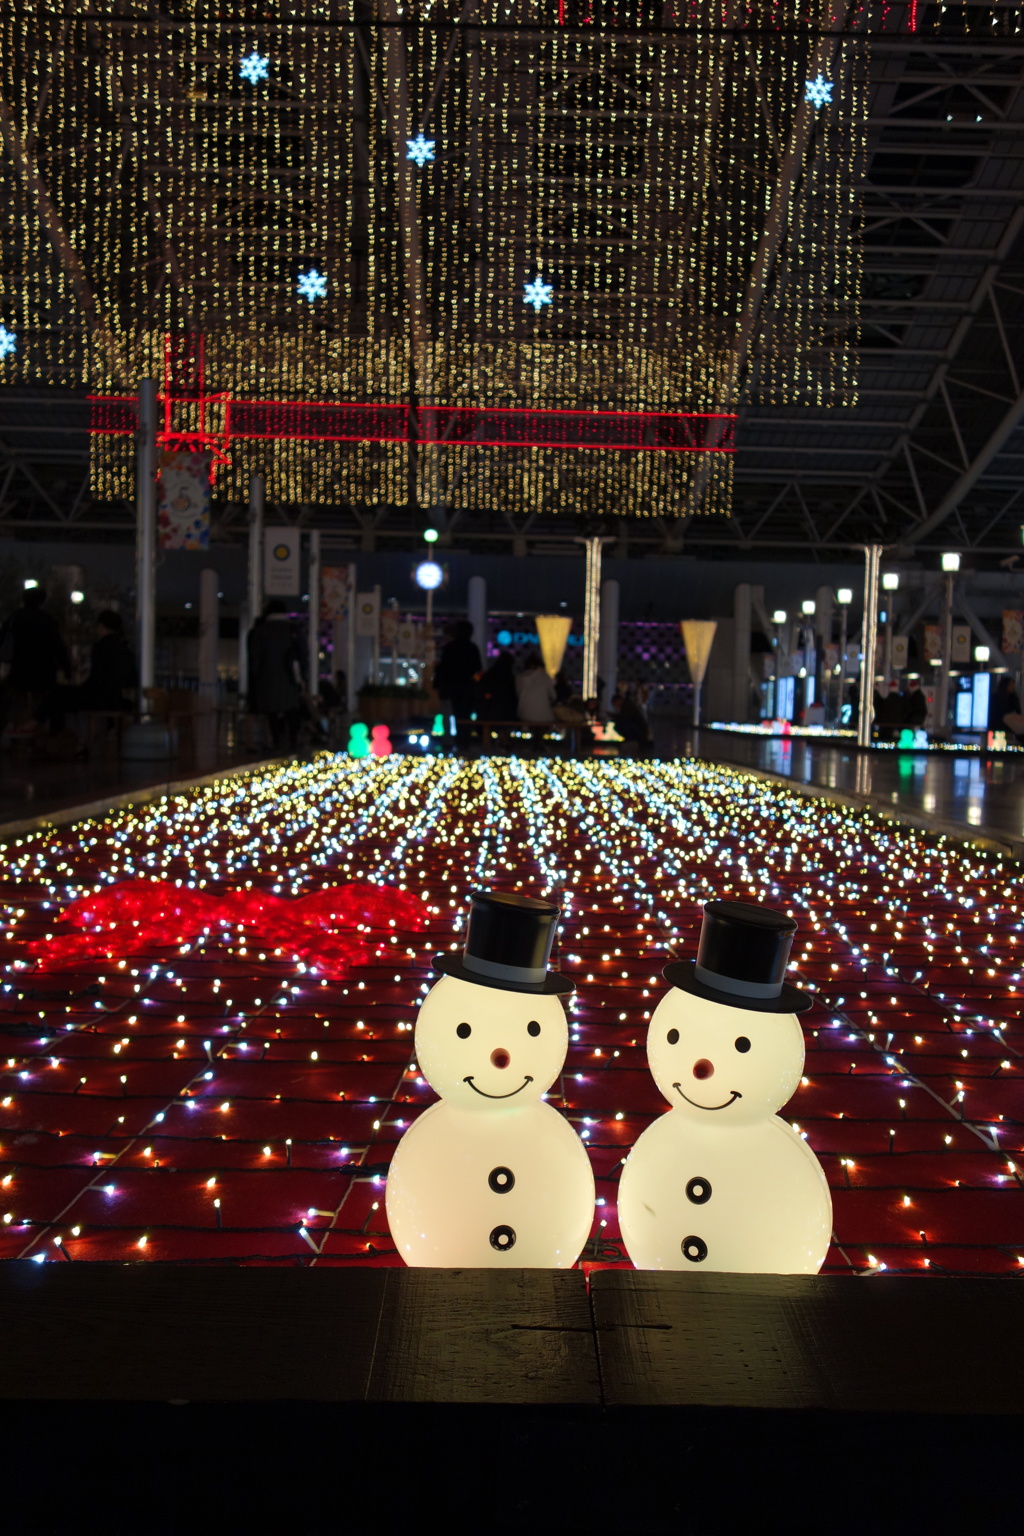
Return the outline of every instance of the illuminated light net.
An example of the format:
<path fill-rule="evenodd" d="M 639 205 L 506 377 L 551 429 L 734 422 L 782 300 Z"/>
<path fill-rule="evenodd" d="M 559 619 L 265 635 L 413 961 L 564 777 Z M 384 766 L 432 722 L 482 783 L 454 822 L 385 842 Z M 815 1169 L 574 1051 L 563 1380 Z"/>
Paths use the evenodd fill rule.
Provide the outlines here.
<path fill-rule="evenodd" d="M 546 12 L 484 0 L 471 27 L 454 28 L 462 7 L 380 0 L 359 25 L 343 0 L 313 0 L 300 18 L 267 20 L 265 8 L 244 3 L 228 21 L 210 0 L 183 0 L 168 13 L 98 4 L 71 16 L 37 5 L 0 20 L 7 135 L 15 149 L 0 169 L 0 206 L 17 259 L 0 279 L 0 315 L 20 338 L 2 378 L 84 384 L 97 394 L 133 395 L 140 376 L 160 377 L 166 336 L 204 336 L 208 392 L 250 400 L 643 412 L 732 412 L 745 400 L 848 405 L 856 396 L 856 350 L 848 345 L 859 297 L 856 185 L 865 140 L 865 12 L 828 51 L 834 105 L 817 112 L 803 98 L 834 15 L 834 0 L 754 0 L 728 7 L 682 0 L 664 28 L 638 3 L 624 12 Z M 483 443 L 422 447 L 411 472 L 419 504 L 648 515 L 729 511 L 732 455 L 627 454 Z M 239 500 L 257 463 L 279 502 L 406 504 L 411 484 L 406 443 L 250 441 L 241 436 L 216 481 L 219 496 Z M 132 494 L 131 443 L 93 439 L 93 494 L 103 500 Z M 274 63 L 258 90 L 239 76 L 239 61 L 254 52 Z M 553 300 L 536 313 L 524 301 L 524 284 L 542 272 Z M 296 284 L 311 269 L 327 277 L 326 294 L 307 303 Z M 413 166 L 405 149 L 421 133 L 435 144 L 435 161 Z M 33 195 L 33 165 L 47 188 L 46 207 Z"/>
<path fill-rule="evenodd" d="M 646 1021 L 665 989 L 659 970 L 670 953 L 694 953 L 702 900 L 711 895 L 768 901 L 798 918 L 791 979 L 815 992 L 815 1006 L 802 1016 L 808 1047 L 805 1081 L 785 1111 L 822 1162 L 832 1190 L 836 1227 L 826 1272 L 1019 1273 L 1024 1266 L 1021 1109 L 1024 882 L 1012 864 L 861 812 L 809 800 L 736 771 L 697 764 L 391 758 L 383 762 L 322 756 L 311 764 L 270 767 L 65 827 L 29 833 L 7 842 L 2 900 L 6 969 L 0 983 L 0 1256 L 116 1260 L 357 1264 L 397 1264 L 383 1214 L 386 1166 L 404 1127 L 433 1100 L 412 1057 L 413 1022 L 438 950 L 461 946 L 468 892 L 480 885 L 558 894 L 566 911 L 555 964 L 575 980 L 569 1060 L 551 1095 L 590 1148 L 600 1200 L 584 1263 L 624 1263 L 614 1205 L 621 1158 L 664 1107 L 645 1064 Z M 119 881 L 176 880 L 198 892 L 188 936 L 111 956 L 34 971 L 17 965 L 66 927 L 59 914 L 75 898 L 114 891 Z M 239 892 L 296 902 L 355 880 L 418 903 L 425 927 L 391 928 L 387 905 L 366 908 L 358 940 L 381 954 L 322 971 L 238 916 Z"/>

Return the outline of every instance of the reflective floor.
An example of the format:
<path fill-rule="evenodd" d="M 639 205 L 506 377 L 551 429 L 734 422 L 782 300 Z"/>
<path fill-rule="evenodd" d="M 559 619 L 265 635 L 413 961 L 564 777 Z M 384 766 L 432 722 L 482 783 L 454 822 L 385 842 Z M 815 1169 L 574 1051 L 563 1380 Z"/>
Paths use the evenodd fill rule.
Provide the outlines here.
<path fill-rule="evenodd" d="M 655 723 L 655 741 L 659 755 L 694 755 L 711 761 L 752 767 L 805 784 L 867 796 L 880 805 L 927 816 L 971 830 L 1024 840 L 1024 759 L 997 759 L 929 753 L 893 752 L 859 752 L 848 747 L 760 738 L 706 730 L 696 731 L 675 721 L 661 720 Z"/>

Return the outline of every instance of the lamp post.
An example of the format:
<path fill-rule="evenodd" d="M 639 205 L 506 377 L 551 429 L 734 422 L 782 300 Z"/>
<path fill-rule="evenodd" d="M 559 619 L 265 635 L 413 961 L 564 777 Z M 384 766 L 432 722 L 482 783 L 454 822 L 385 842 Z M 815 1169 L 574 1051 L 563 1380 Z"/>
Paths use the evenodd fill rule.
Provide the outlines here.
<path fill-rule="evenodd" d="M 803 631 L 801 639 L 801 648 L 804 654 L 804 671 L 805 677 L 804 700 L 804 710 L 815 701 L 816 693 L 817 667 L 817 653 L 815 641 L 814 619 L 817 609 L 817 605 L 814 599 L 804 599 L 801 604 L 801 609 L 804 620 Z"/>
<path fill-rule="evenodd" d="M 949 678 L 951 662 L 953 607 L 955 577 L 960 567 L 960 555 L 954 551 L 942 554 L 941 563 L 944 574 L 944 599 L 942 619 L 940 664 L 933 708 L 933 726 L 936 733 L 943 736 L 946 732 L 949 702 Z"/>
<path fill-rule="evenodd" d="M 848 636 L 848 612 L 853 596 L 852 589 L 840 588 L 836 595 L 841 615 L 838 700 L 836 715 L 837 726 L 842 724 L 842 708 L 844 703 Z"/>
<path fill-rule="evenodd" d="M 865 549 L 865 591 L 858 727 L 858 747 L 870 747 L 874 704 L 874 674 L 876 657 L 879 574 L 882 545 L 867 545 Z"/>
<path fill-rule="evenodd" d="M 787 622 L 788 615 L 785 610 L 778 609 L 773 611 L 772 620 L 775 630 L 774 682 L 773 686 L 772 713 L 772 718 L 778 718 L 780 684 L 781 680 L 780 664 L 782 631 Z"/>
<path fill-rule="evenodd" d="M 891 594 L 886 600 L 885 627 L 885 642 L 883 672 L 884 683 L 887 692 L 891 681 L 892 659 L 893 599 Z M 899 575 L 895 572 L 887 572 L 882 575 L 882 589 L 889 594 L 895 593 L 899 587 Z"/>

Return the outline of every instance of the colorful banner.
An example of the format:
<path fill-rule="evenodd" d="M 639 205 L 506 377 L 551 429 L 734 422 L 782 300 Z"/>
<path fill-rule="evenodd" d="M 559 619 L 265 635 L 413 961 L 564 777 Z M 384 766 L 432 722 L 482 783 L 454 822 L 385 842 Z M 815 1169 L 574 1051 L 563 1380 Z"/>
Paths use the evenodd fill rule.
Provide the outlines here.
<path fill-rule="evenodd" d="M 1019 654 L 1024 650 L 1024 610 L 1003 610 L 1002 643 L 1001 648 L 1004 655 Z"/>
<path fill-rule="evenodd" d="M 352 566 L 323 566 L 321 573 L 321 622 L 330 622 L 347 619 L 351 598 Z"/>
<path fill-rule="evenodd" d="M 206 550 L 209 545 L 212 470 L 212 454 L 204 451 L 163 451 L 159 457 L 157 524 L 159 546 L 164 549 Z"/>

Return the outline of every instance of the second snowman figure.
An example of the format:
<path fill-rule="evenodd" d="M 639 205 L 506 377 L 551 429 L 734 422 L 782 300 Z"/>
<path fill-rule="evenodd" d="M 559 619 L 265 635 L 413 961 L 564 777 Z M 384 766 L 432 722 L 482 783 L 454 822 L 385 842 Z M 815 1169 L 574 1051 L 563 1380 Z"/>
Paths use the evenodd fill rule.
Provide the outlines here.
<path fill-rule="evenodd" d="M 621 1232 L 632 1261 L 640 1269 L 686 1269 L 700 1264 L 711 1270 L 780 1273 L 817 1273 L 829 1247 L 832 1217 L 830 1193 L 821 1166 L 803 1139 L 776 1114 L 794 1093 L 804 1068 L 804 1039 L 796 1014 L 810 1006 L 810 998 L 783 980 L 796 924 L 785 914 L 753 904 L 713 900 L 705 905 L 697 961 L 669 965 L 664 973 L 673 988 L 655 1009 L 648 1032 L 648 1061 L 656 1083 L 672 1108 L 640 1135 L 622 1170 L 618 1207 Z"/>
<path fill-rule="evenodd" d="M 547 967 L 560 909 L 556 904 L 518 895 L 492 892 L 473 894 L 464 954 L 440 957 L 435 967 L 445 973 L 423 1001 L 415 1028 L 416 1053 L 423 1076 L 441 1096 L 404 1134 L 390 1166 L 386 1195 L 387 1216 L 398 1251 L 409 1266 L 564 1268 L 573 1266 L 590 1232 L 594 1210 L 594 1179 L 585 1148 L 562 1114 L 541 1100 L 563 1068 L 568 1044 L 567 1020 L 559 995 L 573 991 L 573 984 Z"/>

